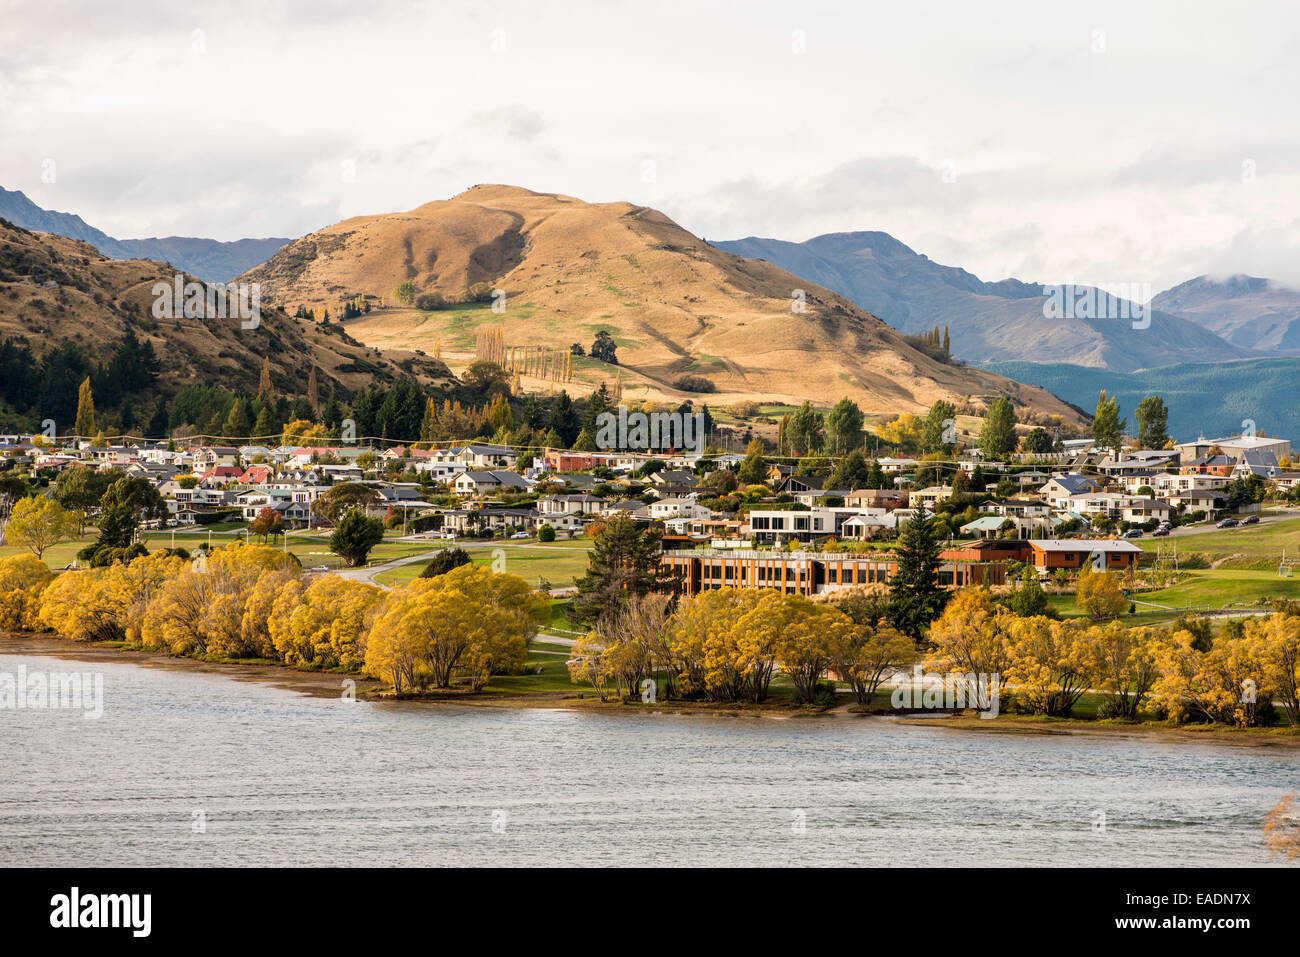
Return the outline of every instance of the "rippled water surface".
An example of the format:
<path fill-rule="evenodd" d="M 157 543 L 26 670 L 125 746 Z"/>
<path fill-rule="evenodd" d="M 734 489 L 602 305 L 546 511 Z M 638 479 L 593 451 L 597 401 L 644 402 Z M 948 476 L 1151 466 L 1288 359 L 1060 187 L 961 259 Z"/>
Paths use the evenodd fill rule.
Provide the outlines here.
<path fill-rule="evenodd" d="M 68 865 L 625 864 L 1029 864 L 1268 864 L 1259 833 L 1262 816 L 1300 780 L 1300 751 L 1078 736 L 965 733 L 872 719 L 769 720 L 343 703 L 213 674 L 0 654 L 0 672 L 93 670 L 104 674 L 104 716 L 86 721 L 78 711 L 0 710 L 0 865 Z"/>

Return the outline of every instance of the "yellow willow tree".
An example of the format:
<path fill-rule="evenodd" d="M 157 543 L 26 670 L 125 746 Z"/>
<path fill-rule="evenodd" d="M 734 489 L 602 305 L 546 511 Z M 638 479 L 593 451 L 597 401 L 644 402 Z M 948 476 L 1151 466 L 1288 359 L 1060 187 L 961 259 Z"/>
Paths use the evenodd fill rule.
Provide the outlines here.
<path fill-rule="evenodd" d="M 13 544 L 27 548 L 39 559 L 49 547 L 61 542 L 75 539 L 79 536 L 84 514 L 74 510 L 67 510 L 51 498 L 21 498 L 13 505 L 8 522 L 4 528 L 5 538 Z"/>
<path fill-rule="evenodd" d="M 187 564 L 184 559 L 160 553 L 138 556 L 128 563 L 116 563 L 108 567 L 102 579 L 102 587 L 106 589 L 117 608 L 117 622 L 126 640 L 133 644 L 141 644 L 144 622 L 149 606 L 168 580 L 176 577 Z"/>
<path fill-rule="evenodd" d="M 866 622 L 855 624 L 843 637 L 833 652 L 831 666 L 843 681 L 850 684 L 859 705 L 867 705 L 887 675 L 909 667 L 920 657 L 914 642 L 881 619 L 875 626 Z"/>
<path fill-rule="evenodd" d="M 759 642 L 751 642 L 746 651 L 741 648 L 742 629 L 741 621 L 771 590 L 739 590 L 732 587 L 704 591 L 683 601 L 669 621 L 668 635 L 675 663 L 687 693 L 702 693 L 713 700 L 734 701 L 754 697 L 754 666 L 767 667 L 767 678 L 776 659 L 770 654 L 761 658 L 755 655 Z"/>
<path fill-rule="evenodd" d="M 378 611 L 366 641 L 365 670 L 390 681 L 398 694 L 407 688 L 419 690 L 430 684 L 438 688 L 450 688 L 456 676 L 466 678 L 471 691 L 480 691 L 494 672 L 521 666 L 526 656 L 528 643 L 549 611 L 549 598 L 534 592 L 519 576 L 499 574 L 479 566 L 465 565 L 432 579 L 420 579 L 390 594 Z"/>
<path fill-rule="evenodd" d="M 1006 608 L 994 602 L 991 592 L 986 587 L 963 588 L 949 601 L 940 617 L 930 626 L 929 637 L 935 648 L 926 662 L 926 667 L 941 672 L 957 672 L 991 676 L 1001 675 L 1006 671 L 1010 659 L 1007 646 L 1011 625 L 1017 617 Z"/>
<path fill-rule="evenodd" d="M 240 626 L 238 644 L 220 648 L 219 653 L 233 657 L 252 657 L 275 658 L 277 654 L 270 632 L 269 623 L 273 616 L 274 605 L 280 594 L 294 586 L 294 597 L 301 592 L 300 577 L 296 569 L 286 568 L 262 573 L 248 594 Z M 282 608 L 291 607 L 291 602 L 286 602 Z"/>
<path fill-rule="evenodd" d="M 1068 718 L 1079 698 L 1090 685 L 1093 677 L 1093 660 L 1083 627 L 1074 622 L 1053 621 L 1041 615 L 1029 618 L 1016 618 L 1010 622 L 1007 645 L 1008 661 L 1005 678 L 1018 685 L 1018 689 L 1034 713 Z"/>
<path fill-rule="evenodd" d="M 100 641 L 121 639 L 123 634 L 118 622 L 123 608 L 113 597 L 113 590 L 106 585 L 107 568 L 63 572 L 45 589 L 41 596 L 40 619 L 49 628 L 74 641 Z"/>
<path fill-rule="evenodd" d="M 1201 652 L 1193 644 L 1195 637 L 1190 631 L 1180 630 L 1162 640 L 1158 649 L 1159 676 L 1153 690 L 1162 698 L 1174 720 L 1199 717 L 1209 721 L 1247 727 L 1254 723 L 1255 705 L 1259 697 L 1265 694 L 1265 688 L 1261 686 L 1262 668 L 1252 653 L 1250 639 L 1219 635 L 1209 652 Z"/>
<path fill-rule="evenodd" d="M 1251 645 L 1253 655 L 1259 663 L 1265 684 L 1281 702 L 1289 723 L 1293 726 L 1300 725 L 1300 616 L 1278 612 L 1263 620 L 1250 620 L 1245 627 L 1245 634 Z"/>
<path fill-rule="evenodd" d="M 223 653 L 242 642 L 244 603 L 263 573 L 299 566 L 295 557 L 265 546 L 235 543 L 215 550 L 188 563 L 161 587 L 147 608 L 141 634 L 145 645 L 174 654 L 205 653 L 211 644 Z"/>
<path fill-rule="evenodd" d="M 48 567 L 34 555 L 19 555 L 0 559 L 0 631 L 26 631 L 38 629 L 41 625 L 39 613 L 42 594 L 54 577 Z"/>
<path fill-rule="evenodd" d="M 597 691 L 602 691 L 605 684 L 612 680 L 620 697 L 626 700 L 639 692 L 642 681 L 653 678 L 658 669 L 671 670 L 671 660 L 666 637 L 671 596 L 652 592 L 645 595 L 630 595 L 599 621 L 596 630 L 575 642 L 570 668 L 571 680 L 589 681 Z M 673 689 L 670 682 L 665 686 L 664 697 L 671 697 Z"/>
<path fill-rule="evenodd" d="M 1123 587 L 1119 575 L 1111 571 L 1093 571 L 1090 565 L 1085 564 L 1079 574 L 1076 595 L 1076 603 L 1093 619 L 1109 618 L 1121 615 L 1130 602 L 1123 592 Z"/>
<path fill-rule="evenodd" d="M 302 591 L 292 610 L 282 606 L 273 610 L 281 614 L 288 612 L 287 618 L 274 618 L 268 625 L 276 651 L 286 663 L 353 670 L 361 666 L 365 658 L 364 638 L 373 623 L 374 613 L 387 595 L 383 589 L 366 583 L 344 579 L 334 575 L 316 577 Z"/>
<path fill-rule="evenodd" d="M 815 603 L 802 595 L 773 595 L 761 602 L 747 617 L 745 624 L 752 630 L 774 629 L 771 646 L 782 671 L 794 684 L 797 700 L 803 704 L 816 701 L 819 683 L 842 647 L 849 639 L 854 629 L 852 621 L 835 606 L 824 603 Z"/>
<path fill-rule="evenodd" d="M 1159 675 L 1157 655 L 1162 633 L 1149 627 L 1127 628 L 1117 620 L 1102 626 L 1095 626 L 1089 629 L 1086 637 L 1098 687 L 1111 692 L 1115 703 L 1115 717 L 1134 721 Z"/>

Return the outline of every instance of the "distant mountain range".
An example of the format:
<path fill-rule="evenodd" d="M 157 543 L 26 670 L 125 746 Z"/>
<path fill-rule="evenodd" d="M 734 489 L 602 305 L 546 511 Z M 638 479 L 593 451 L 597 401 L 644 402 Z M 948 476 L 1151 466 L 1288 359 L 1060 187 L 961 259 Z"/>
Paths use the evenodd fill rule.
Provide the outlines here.
<path fill-rule="evenodd" d="M 1240 433 L 1246 420 L 1253 422 L 1258 432 L 1300 438 L 1300 406 L 1295 401 L 1295 383 L 1300 380 L 1300 357 L 1276 357 L 1230 363 L 1182 364 L 1130 373 L 1119 373 L 1067 364 L 1043 364 L 1019 361 L 990 363 L 986 368 L 1025 383 L 1038 385 L 1092 414 L 1102 389 L 1119 401 L 1131 431 L 1134 427 L 1133 409 L 1144 396 L 1160 394 L 1169 409 L 1168 432 L 1176 438 L 1218 437 Z"/>
<path fill-rule="evenodd" d="M 108 258 L 119 260 L 143 259 L 167 263 L 189 274 L 210 282 L 226 282 L 269 258 L 291 240 L 284 238 L 244 239 L 230 242 L 188 237 L 174 237 L 119 240 L 88 224 L 79 215 L 45 210 L 30 200 L 24 193 L 0 188 L 0 217 L 23 228 L 88 242 Z"/>
<path fill-rule="evenodd" d="M 980 365 L 1009 360 L 1060 363 L 1125 372 L 1186 362 L 1215 362 L 1248 358 L 1300 348 L 1300 293 L 1260 280 L 1240 276 L 1220 283 L 1203 276 L 1153 298 L 1149 327 L 1137 328 L 1127 319 L 1048 319 L 1043 305 L 1050 287 L 1011 279 L 988 283 L 964 270 L 939 264 L 882 231 L 826 234 L 801 243 L 753 237 L 714 243 L 720 249 L 771 263 L 833 290 L 907 334 L 921 333 L 939 326 L 949 326 L 954 356 Z"/>
<path fill-rule="evenodd" d="M 1234 275 L 1220 281 L 1202 275 L 1154 296 L 1155 307 L 1197 322 L 1235 345 L 1258 351 L 1300 355 L 1300 290 L 1286 287 L 1271 280 L 1243 275 Z"/>

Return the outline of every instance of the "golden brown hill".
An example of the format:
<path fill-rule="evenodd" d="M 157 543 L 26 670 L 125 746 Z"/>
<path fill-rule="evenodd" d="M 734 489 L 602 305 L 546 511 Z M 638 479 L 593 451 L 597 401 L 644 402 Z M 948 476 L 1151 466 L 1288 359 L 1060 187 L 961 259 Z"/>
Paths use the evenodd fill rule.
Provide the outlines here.
<path fill-rule="evenodd" d="M 870 413 L 921 412 L 938 398 L 981 406 L 989 397 L 1008 393 L 1020 404 L 1078 422 L 1078 413 L 1047 392 L 974 369 L 937 360 L 913 347 L 901 334 L 842 297 L 762 261 L 745 259 L 713 248 L 654 209 L 623 203 L 591 204 L 574 198 L 505 186 L 477 186 L 449 200 L 432 202 L 408 212 L 352 218 L 297 240 L 240 279 L 260 281 L 265 296 L 291 310 L 328 308 L 334 315 L 340 303 L 360 294 L 388 306 L 346 324 L 356 339 L 379 348 L 435 349 L 455 368 L 472 361 L 479 333 L 499 330 L 507 348 L 588 346 L 601 329 L 615 337 L 621 371 L 590 359 L 577 363 L 574 391 L 582 392 L 621 375 L 626 399 L 680 399 L 690 395 L 673 386 L 684 375 L 706 377 L 720 393 L 707 401 L 813 402 L 827 405 L 848 394 Z M 393 308 L 397 286 L 410 282 L 417 293 L 437 293 L 458 302 L 469 285 L 484 282 L 506 293 L 501 315 L 484 305 L 430 311 Z M 803 312 L 792 309 L 800 290 L 806 298 Z"/>
<path fill-rule="evenodd" d="M 273 385 L 279 393 L 303 394 L 311 366 L 316 365 L 321 389 L 333 381 L 351 390 L 409 373 L 425 383 L 440 385 L 450 381 L 450 374 L 443 363 L 408 352 L 390 352 L 381 357 L 349 336 L 341 327 L 296 319 L 263 301 L 257 328 L 242 329 L 240 318 L 155 318 L 153 286 L 157 281 L 172 283 L 177 272 L 164 264 L 146 260 L 109 260 L 88 243 L 44 233 L 33 233 L 0 219 L 0 339 L 12 337 L 26 340 L 38 357 L 52 346 L 68 341 L 79 343 L 96 361 L 108 358 L 130 325 L 141 339 L 151 341 L 161 362 L 160 387 L 168 393 L 189 382 L 219 384 L 231 390 L 257 389 L 264 358 L 269 359 Z"/>

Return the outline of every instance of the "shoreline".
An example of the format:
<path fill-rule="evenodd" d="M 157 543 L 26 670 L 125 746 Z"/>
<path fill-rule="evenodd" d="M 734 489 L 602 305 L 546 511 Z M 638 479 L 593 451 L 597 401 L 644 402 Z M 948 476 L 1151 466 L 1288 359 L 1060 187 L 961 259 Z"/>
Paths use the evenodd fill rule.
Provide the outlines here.
<path fill-rule="evenodd" d="M 352 673 L 308 670 L 275 663 L 209 661 L 97 643 L 76 643 L 52 633 L 20 633 L 0 632 L 0 654 L 27 654 L 73 661 L 124 663 L 150 668 L 221 676 L 271 685 L 275 688 L 316 697 L 340 697 L 345 680 L 354 680 L 357 699 L 378 705 L 428 707 L 453 706 L 570 711 L 587 713 L 656 716 L 699 716 L 725 718 L 889 720 L 903 725 L 963 732 L 1151 739 L 1175 743 L 1205 743 L 1257 747 L 1300 747 L 1300 732 L 1282 726 L 1270 729 L 1244 729 L 1205 725 L 1175 727 L 1151 724 L 1129 724 L 1003 714 L 992 720 L 958 713 L 868 713 L 853 711 L 853 702 L 820 711 L 781 704 L 768 705 L 675 701 L 644 705 L 602 700 L 590 689 L 571 692 L 479 693 L 458 692 L 421 696 L 397 697 L 383 690 L 388 687 L 384 682 Z"/>

